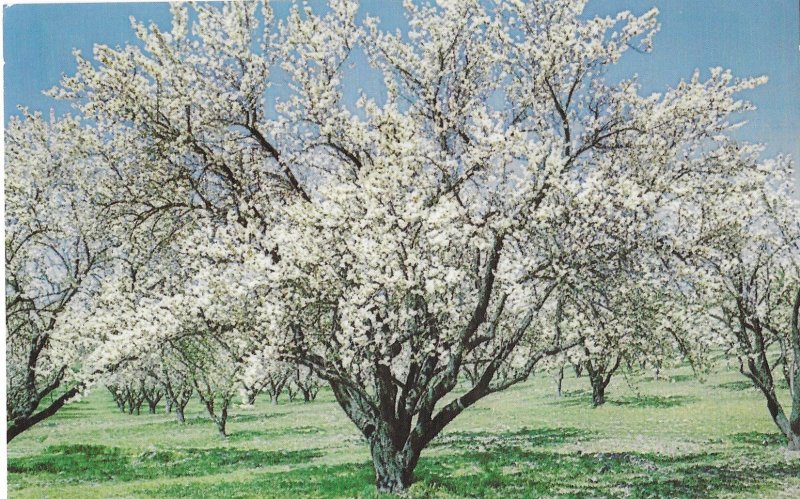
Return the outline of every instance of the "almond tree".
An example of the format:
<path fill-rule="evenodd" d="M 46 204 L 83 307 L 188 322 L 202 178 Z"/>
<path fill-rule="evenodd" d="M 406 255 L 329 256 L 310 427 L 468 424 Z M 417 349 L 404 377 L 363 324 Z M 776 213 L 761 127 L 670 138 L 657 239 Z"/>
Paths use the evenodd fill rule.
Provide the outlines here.
<path fill-rule="evenodd" d="M 177 353 L 171 348 L 168 347 L 163 349 L 160 356 L 160 373 L 159 378 L 164 388 L 165 396 L 167 399 L 168 413 L 171 409 L 175 411 L 176 421 L 180 423 L 185 423 L 185 409 L 191 399 L 194 389 L 189 372 L 185 368 L 177 357 Z"/>
<path fill-rule="evenodd" d="M 69 317 L 85 307 L 99 288 L 99 279 L 108 274 L 110 256 L 109 251 L 114 242 L 113 227 L 105 226 L 86 182 L 94 175 L 101 177 L 101 163 L 95 155 L 93 136 L 85 132 L 77 118 L 47 119 L 23 109 L 24 118 L 10 118 L 5 135 L 5 203 L 6 375 L 7 438 L 9 442 L 22 432 L 56 413 L 64 404 L 80 395 L 88 381 L 108 367 L 102 363 L 92 363 L 91 355 L 110 338 L 90 334 Z"/>
<path fill-rule="evenodd" d="M 675 249 L 686 283 L 706 308 L 706 313 L 715 323 L 706 342 L 715 347 L 725 347 L 727 353 L 738 362 L 739 370 L 765 398 L 770 416 L 786 439 L 790 450 L 800 450 L 800 286 L 800 211 L 792 185 L 791 164 L 783 161 L 759 164 L 761 171 L 772 173 L 773 180 L 760 190 L 706 208 L 702 214 L 693 210 L 684 210 L 682 215 L 693 220 L 680 240 L 684 243 Z M 698 233 L 717 233 L 712 244 L 697 240 Z M 779 381 L 783 379 L 788 389 L 787 397 L 782 396 Z M 781 400 L 788 400 L 791 408 L 788 413 Z"/>
<path fill-rule="evenodd" d="M 603 73 L 631 48 L 646 52 L 657 29 L 656 13 L 585 19 L 582 1 L 441 1 L 436 5 L 405 3 L 409 27 L 405 34 L 383 33 L 376 18 L 357 21 L 358 2 L 334 0 L 325 16 L 297 6 L 275 29 L 269 7 L 246 3 L 194 7 L 196 17 L 177 5 L 171 32 L 134 24 L 144 49 L 95 47 L 95 64 L 79 57 L 77 75 L 65 79 L 56 96 L 73 100 L 77 110 L 92 121 L 117 182 L 104 183 L 109 213 L 127 222 L 134 239 L 153 233 L 160 246 L 181 245 L 183 277 L 161 285 L 159 311 L 169 307 L 175 335 L 201 331 L 271 348 L 281 360 L 303 364 L 328 383 L 342 409 L 369 442 L 379 491 L 401 492 L 408 487 L 422 451 L 458 415 L 484 397 L 525 380 L 541 360 L 581 343 L 574 331 L 557 338 L 553 323 L 556 291 L 566 286 L 579 296 L 613 268 L 614 259 L 661 259 L 684 221 L 671 216 L 681 202 L 704 206 L 736 189 L 728 179 L 751 171 L 729 136 L 732 114 L 749 108 L 734 97 L 761 80 L 737 80 L 719 68 L 704 82 L 699 73 L 660 94 L 642 96 L 635 80 L 607 81 Z M 383 88 L 368 94 L 346 84 L 352 53 L 363 52 Z M 466 365 L 480 366 L 466 394 L 451 395 Z M 289 82 L 276 99 L 269 91 L 276 65 Z"/>

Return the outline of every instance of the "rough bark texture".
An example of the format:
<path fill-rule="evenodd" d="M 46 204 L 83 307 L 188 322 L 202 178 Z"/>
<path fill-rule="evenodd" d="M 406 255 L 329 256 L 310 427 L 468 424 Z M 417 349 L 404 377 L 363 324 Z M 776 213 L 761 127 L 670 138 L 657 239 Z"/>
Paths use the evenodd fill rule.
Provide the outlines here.
<path fill-rule="evenodd" d="M 376 475 L 376 487 L 379 492 L 397 494 L 402 493 L 411 485 L 412 475 L 418 459 L 409 459 L 410 456 L 397 448 L 391 437 L 391 431 L 376 431 L 370 442 L 370 448 Z"/>
<path fill-rule="evenodd" d="M 616 356 L 615 362 L 609 363 L 599 360 L 594 361 L 590 359 L 585 362 L 585 367 L 589 375 L 590 382 L 592 387 L 592 403 L 593 407 L 599 407 L 605 403 L 605 391 L 610 382 L 613 375 L 618 369 L 621 363 L 621 356 Z M 587 349 L 587 356 L 590 354 Z"/>
<path fill-rule="evenodd" d="M 602 382 L 602 380 L 598 380 L 595 378 L 593 378 L 592 387 L 592 406 L 597 407 L 603 405 L 605 402 L 605 386 Z"/>
<path fill-rule="evenodd" d="M 74 387 L 54 400 L 47 408 L 26 418 L 20 418 L 14 421 L 11 426 L 7 428 L 7 443 L 12 441 L 16 436 L 29 429 L 36 424 L 53 415 L 69 400 L 79 393 L 81 387 Z"/>

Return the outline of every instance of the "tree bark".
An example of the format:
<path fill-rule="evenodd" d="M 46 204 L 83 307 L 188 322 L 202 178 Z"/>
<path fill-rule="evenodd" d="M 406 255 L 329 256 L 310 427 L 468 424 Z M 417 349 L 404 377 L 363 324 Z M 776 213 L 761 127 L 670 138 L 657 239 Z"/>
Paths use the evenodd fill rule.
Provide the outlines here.
<path fill-rule="evenodd" d="M 7 443 L 11 442 L 18 435 L 27 430 L 36 424 L 53 415 L 69 400 L 80 392 L 81 387 L 74 387 L 53 401 L 47 408 L 32 416 L 24 419 L 15 420 L 11 427 L 7 427 Z"/>
<path fill-rule="evenodd" d="M 564 375 L 564 368 L 562 365 L 556 372 L 555 378 L 556 384 L 556 398 L 562 398 L 562 390 Z"/>
<path fill-rule="evenodd" d="M 409 456 L 409 453 L 397 449 L 388 431 L 376 431 L 370 442 L 370 446 L 376 478 L 376 487 L 379 493 L 387 493 L 400 494 L 406 491 L 411 484 L 413 471 L 418 460 L 418 456 Z"/>
<path fill-rule="evenodd" d="M 593 377 L 592 384 L 592 406 L 597 407 L 603 405 L 605 402 L 605 386 L 601 380 L 595 380 Z"/>
<path fill-rule="evenodd" d="M 184 423 L 185 421 L 184 409 L 181 405 L 176 405 L 175 410 L 176 420 L 180 423 Z"/>

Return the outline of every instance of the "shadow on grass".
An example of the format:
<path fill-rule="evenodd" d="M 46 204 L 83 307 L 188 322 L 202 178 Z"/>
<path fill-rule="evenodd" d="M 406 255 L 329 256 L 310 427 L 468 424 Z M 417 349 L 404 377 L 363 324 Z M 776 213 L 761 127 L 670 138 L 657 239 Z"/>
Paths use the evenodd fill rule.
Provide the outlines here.
<path fill-rule="evenodd" d="M 234 424 L 254 422 L 264 422 L 279 415 L 275 414 L 235 414 L 229 416 L 227 421 Z M 157 424 L 169 426 L 180 425 L 186 425 L 190 426 L 197 425 L 213 425 L 213 421 L 206 415 L 199 415 L 195 416 L 187 417 L 183 423 L 178 423 L 174 418 L 174 417 L 166 421 L 157 422 Z M 158 413 L 162 415 L 164 413 Z"/>
<path fill-rule="evenodd" d="M 86 418 L 91 414 L 97 413 L 96 408 L 87 403 L 71 403 L 73 404 L 68 404 L 61 408 L 51 419 L 52 422 L 56 422 L 60 420 L 68 420 Z"/>
<path fill-rule="evenodd" d="M 745 473 L 740 464 L 729 462 L 715 454 L 697 454 L 672 457 L 655 454 L 624 453 L 602 454 L 571 454 L 525 450 L 515 447 L 503 447 L 490 452 L 471 452 L 427 458 L 423 456 L 415 473 L 415 481 L 407 497 L 686 497 L 706 497 L 735 492 L 758 494 L 767 489 L 779 489 L 788 477 L 796 477 L 800 471 L 800 464 L 782 463 L 748 466 Z M 264 495 L 286 497 L 375 497 L 373 472 L 371 462 L 330 466 L 312 466 L 285 472 L 254 475 L 251 480 L 168 486 L 146 491 L 151 496 L 252 497 Z"/>
<path fill-rule="evenodd" d="M 727 439 L 736 443 L 754 446 L 769 447 L 782 447 L 787 445 L 787 440 L 781 433 L 765 433 L 752 431 L 754 432 L 745 432 L 728 435 Z"/>
<path fill-rule="evenodd" d="M 665 376 L 664 376 L 658 380 L 652 379 L 653 382 L 662 383 L 680 383 L 685 382 L 698 381 L 697 375 L 693 374 L 674 374 Z"/>
<path fill-rule="evenodd" d="M 754 386 L 752 382 L 744 380 L 740 381 L 732 381 L 718 384 L 716 387 L 733 391 L 746 391 L 750 390 L 755 391 L 759 390 Z M 784 390 L 789 388 L 788 384 L 785 379 L 779 379 L 775 381 L 775 388 L 779 390 Z"/>
<path fill-rule="evenodd" d="M 519 431 L 498 433 L 461 431 L 442 434 L 431 443 L 429 447 L 448 447 L 456 449 L 489 450 L 500 447 L 507 447 L 512 446 L 526 448 L 559 445 L 592 437 L 592 433 L 588 431 L 570 427 L 561 428 L 537 428 L 533 429 L 523 428 Z"/>
<path fill-rule="evenodd" d="M 746 381 L 730 381 L 732 382 L 727 382 L 716 385 L 716 388 L 719 388 L 734 391 L 739 391 L 756 390 L 752 382 Z"/>
<path fill-rule="evenodd" d="M 322 429 L 310 426 L 299 426 L 301 427 L 277 428 L 270 428 L 262 430 L 235 430 L 228 436 L 228 440 L 232 442 L 244 441 L 248 441 L 259 438 L 266 439 L 285 436 L 315 435 L 325 433 Z"/>
<path fill-rule="evenodd" d="M 21 458 L 9 458 L 8 463 L 9 481 L 13 482 L 16 475 L 48 475 L 46 481 L 58 483 L 71 483 L 89 481 L 127 481 L 165 477 L 201 476 L 228 472 L 233 469 L 256 468 L 267 466 L 304 463 L 323 454 L 316 449 L 296 451 L 265 451 L 222 448 L 194 448 L 148 451 L 136 456 L 130 455 L 120 448 L 92 445 L 60 445 L 48 447 L 41 455 Z"/>
<path fill-rule="evenodd" d="M 645 408 L 668 408 L 680 406 L 698 401 L 697 397 L 689 396 L 680 396 L 678 395 L 668 396 L 640 395 L 638 396 L 632 396 L 610 399 L 607 403 L 618 406 L 625 406 Z"/>
<path fill-rule="evenodd" d="M 677 395 L 669 396 L 645 395 L 640 395 L 636 396 L 612 397 L 606 397 L 606 404 L 612 406 L 616 406 L 640 408 L 669 408 L 681 406 L 698 401 L 698 397 Z M 582 391 L 577 391 L 566 394 L 560 399 L 553 401 L 552 404 L 566 407 L 587 406 L 592 406 L 592 398 L 590 393 Z"/>

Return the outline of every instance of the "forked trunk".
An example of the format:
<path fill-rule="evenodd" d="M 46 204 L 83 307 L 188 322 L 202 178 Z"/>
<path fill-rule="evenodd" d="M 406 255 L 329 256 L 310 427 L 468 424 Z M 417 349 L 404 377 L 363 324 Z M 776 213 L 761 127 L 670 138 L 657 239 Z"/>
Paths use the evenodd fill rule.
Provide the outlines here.
<path fill-rule="evenodd" d="M 377 432 L 370 441 L 371 452 L 376 476 L 376 487 L 378 492 L 398 494 L 405 492 L 411 483 L 412 473 L 419 457 L 409 456 L 402 451 L 398 451 L 385 433 Z"/>

